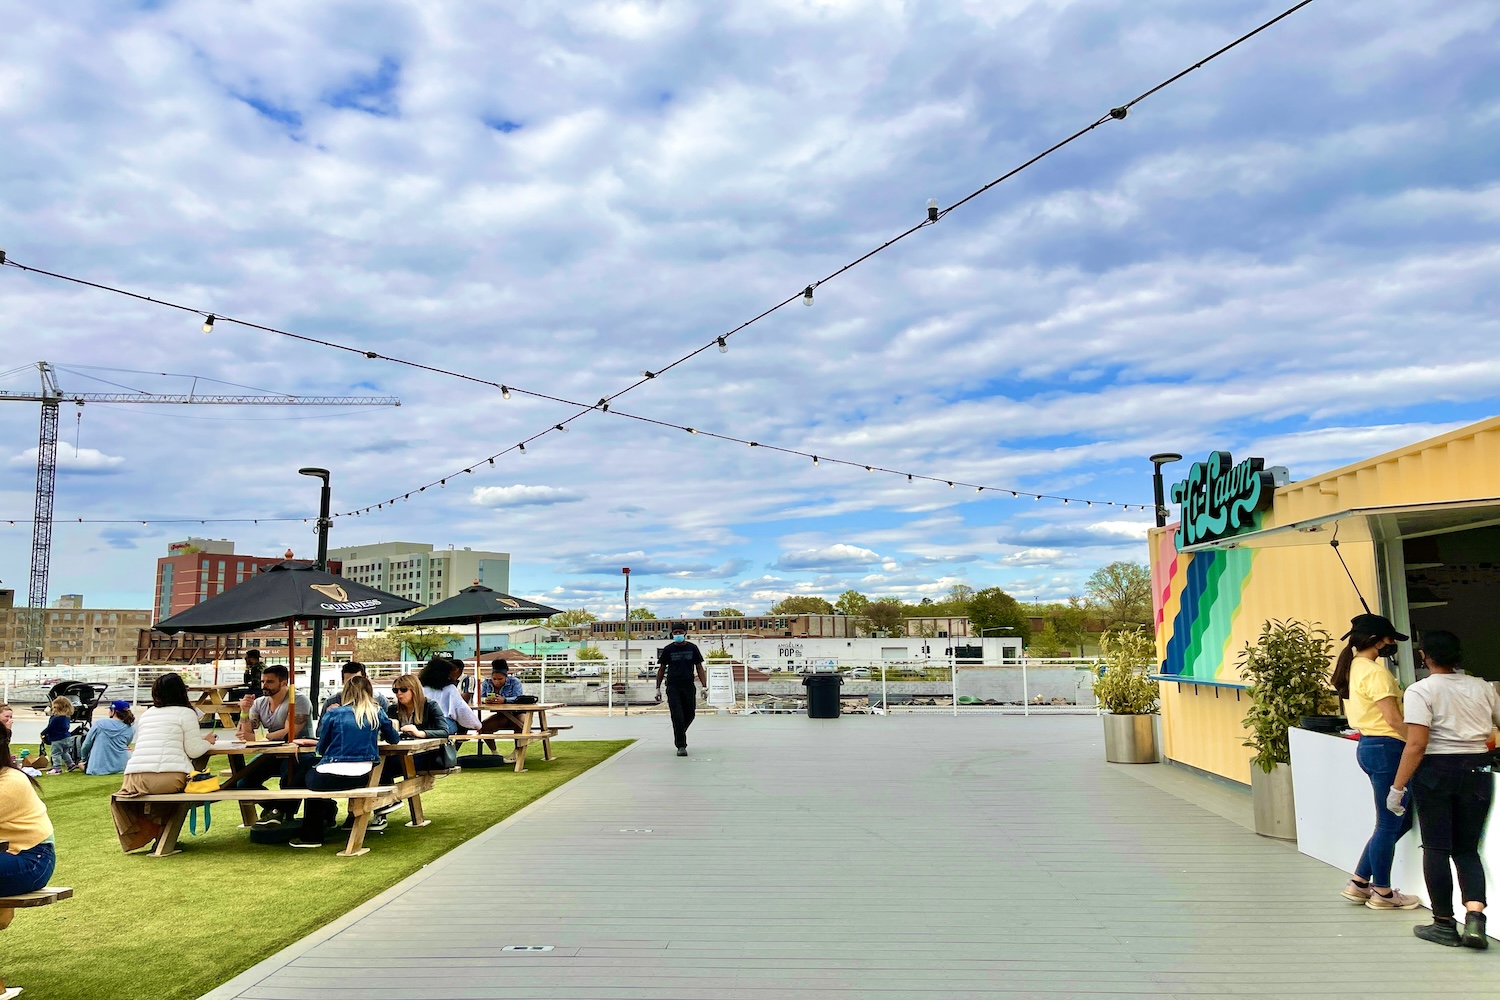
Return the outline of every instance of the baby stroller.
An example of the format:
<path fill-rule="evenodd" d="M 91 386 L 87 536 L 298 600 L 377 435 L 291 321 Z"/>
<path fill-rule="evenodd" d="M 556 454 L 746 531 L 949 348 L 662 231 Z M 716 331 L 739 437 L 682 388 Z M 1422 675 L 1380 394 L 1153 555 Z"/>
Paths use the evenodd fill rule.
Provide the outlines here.
<path fill-rule="evenodd" d="M 52 686 L 47 695 L 47 704 L 31 706 L 38 711 L 47 712 L 53 700 L 59 697 L 67 698 L 74 706 L 70 719 L 72 723 L 69 736 L 79 746 L 91 726 L 93 715 L 108 688 L 108 684 L 74 681 L 64 681 Z"/>

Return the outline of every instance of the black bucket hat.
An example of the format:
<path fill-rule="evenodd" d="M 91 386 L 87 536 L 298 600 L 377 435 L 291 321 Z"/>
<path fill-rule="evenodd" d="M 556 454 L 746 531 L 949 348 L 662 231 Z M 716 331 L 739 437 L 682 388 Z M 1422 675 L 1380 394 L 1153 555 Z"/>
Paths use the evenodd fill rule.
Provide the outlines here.
<path fill-rule="evenodd" d="M 1340 639 L 1346 639 L 1355 634 L 1361 634 L 1376 637 L 1387 637 L 1402 641 L 1408 640 L 1409 636 L 1398 631 L 1392 622 L 1385 616 L 1367 613 L 1355 616 L 1351 620 L 1351 628 Z"/>

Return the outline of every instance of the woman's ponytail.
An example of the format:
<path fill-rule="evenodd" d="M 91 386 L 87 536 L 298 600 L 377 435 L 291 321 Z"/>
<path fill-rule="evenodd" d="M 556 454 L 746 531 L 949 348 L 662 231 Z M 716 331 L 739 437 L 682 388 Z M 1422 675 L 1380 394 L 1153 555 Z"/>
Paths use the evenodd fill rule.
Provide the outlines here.
<path fill-rule="evenodd" d="M 1330 680 L 1340 699 L 1347 700 L 1350 696 L 1350 673 L 1355 650 L 1351 636 L 1351 640 L 1339 654 L 1334 667 Z"/>

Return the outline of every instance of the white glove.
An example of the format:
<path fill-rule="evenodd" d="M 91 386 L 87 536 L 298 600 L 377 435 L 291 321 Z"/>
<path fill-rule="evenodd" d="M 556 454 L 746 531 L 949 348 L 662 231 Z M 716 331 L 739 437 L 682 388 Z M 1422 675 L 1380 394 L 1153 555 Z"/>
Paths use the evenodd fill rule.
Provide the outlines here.
<path fill-rule="evenodd" d="M 1393 814 L 1399 817 L 1403 816 L 1406 811 L 1403 801 L 1406 793 L 1406 789 L 1398 789 L 1393 786 L 1388 791 L 1386 799 L 1386 808 Z"/>

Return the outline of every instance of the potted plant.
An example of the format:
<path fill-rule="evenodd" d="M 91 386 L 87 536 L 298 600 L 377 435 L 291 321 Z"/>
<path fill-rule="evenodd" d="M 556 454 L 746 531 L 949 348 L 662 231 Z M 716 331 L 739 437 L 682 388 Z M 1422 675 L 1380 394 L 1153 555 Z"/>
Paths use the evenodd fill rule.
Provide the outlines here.
<path fill-rule="evenodd" d="M 1106 761 L 1114 763 L 1156 763 L 1159 759 L 1156 736 L 1156 715 L 1159 703 L 1159 684 L 1148 675 L 1155 662 L 1155 641 L 1143 628 L 1129 629 L 1119 629 L 1103 634 L 1100 643 L 1104 658 L 1103 668 L 1093 684 L 1093 693 L 1105 712 L 1103 716 Z"/>
<path fill-rule="evenodd" d="M 1301 621 L 1266 621 L 1255 643 L 1247 643 L 1239 662 L 1242 676 L 1249 682 L 1250 711 L 1243 721 L 1251 736 L 1244 744 L 1256 751 L 1251 760 L 1251 783 L 1256 832 L 1265 836 L 1291 840 L 1297 839 L 1288 731 L 1304 717 L 1337 712 L 1338 700 L 1328 681 L 1332 641 L 1327 632 Z"/>

